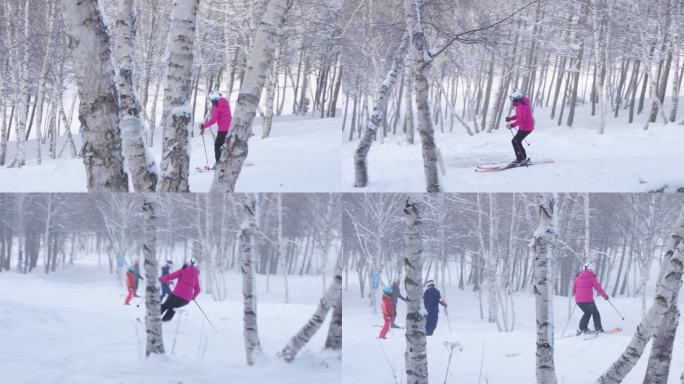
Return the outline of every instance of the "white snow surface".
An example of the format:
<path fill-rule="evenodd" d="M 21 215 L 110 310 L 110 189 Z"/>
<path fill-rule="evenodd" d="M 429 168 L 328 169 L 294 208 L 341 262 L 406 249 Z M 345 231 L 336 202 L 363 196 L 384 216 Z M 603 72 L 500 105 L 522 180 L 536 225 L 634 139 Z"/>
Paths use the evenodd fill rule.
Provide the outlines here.
<path fill-rule="evenodd" d="M 433 336 L 427 337 L 429 383 L 444 383 L 449 353 L 444 342 L 459 342 L 463 348 L 462 352 L 454 351 L 447 380 L 448 384 L 471 384 L 479 382 L 493 384 L 535 384 L 535 342 L 536 338 L 534 296 L 528 293 L 515 294 L 515 330 L 509 333 L 498 332 L 496 324 L 487 323 L 487 295 L 483 291 L 484 320 L 480 319 L 477 293 L 469 286 L 462 292 L 456 287 L 439 288 L 448 304 L 448 318 L 441 308 L 437 328 Z M 358 286 L 350 286 L 344 293 L 344 308 L 343 331 L 344 336 L 343 371 L 343 383 L 395 384 L 394 374 L 399 384 L 407 380 L 404 372 L 405 329 L 391 329 L 386 340 L 377 339 L 382 321 L 381 313 L 374 314 L 368 304 L 368 299 L 360 299 Z M 559 383 L 593 383 L 617 358 L 629 342 L 641 318 L 640 297 L 610 299 L 626 318 L 623 322 L 606 301 L 599 297 L 596 302 L 601 314 L 604 328 L 622 327 L 623 333 L 602 336 L 592 339 L 574 336 L 560 338 L 568 317 L 568 298 L 557 296 L 554 300 L 556 371 Z M 684 336 L 677 332 L 668 384 L 679 384 L 684 365 Z M 650 349 L 650 343 L 637 365 L 625 380 L 623 384 L 642 384 Z M 577 307 L 565 333 L 572 336 L 578 327 L 581 312 Z M 400 299 L 396 324 L 405 326 L 406 306 Z M 649 306 L 653 296 L 651 291 L 648 299 Z M 479 381 L 481 365 L 483 375 Z M 594 329 L 591 320 L 588 328 Z M 680 306 L 684 301 L 680 295 Z"/>
<path fill-rule="evenodd" d="M 333 192 L 341 190 L 341 160 L 342 146 L 339 139 L 340 118 L 330 119 L 318 119 L 307 117 L 282 116 L 275 117 L 271 137 L 261 140 L 261 119 L 256 119 L 253 129 L 255 135 L 249 140 L 249 153 L 237 183 L 235 192 Z M 43 165 L 37 165 L 35 159 L 35 139 L 26 144 L 27 165 L 19 169 L 0 167 L 0 192 L 87 192 L 85 169 L 81 159 L 68 159 L 68 149 L 61 159 L 52 160 L 47 157 L 47 146 L 43 145 Z M 207 164 L 202 137 L 197 134 L 191 139 L 190 186 L 192 192 L 208 192 L 213 179 L 213 172 L 198 172 L 195 167 L 203 167 Z M 154 148 L 149 149 L 159 166 L 161 158 L 161 130 L 157 129 Z M 209 167 L 214 164 L 213 138 L 207 131 L 205 138 Z M 14 159 L 15 141 L 8 144 L 8 160 Z M 76 146 L 80 149 L 80 136 L 75 133 Z M 61 139 L 56 147 L 60 150 L 62 143 Z M 130 183 L 130 192 L 134 188 Z"/>
<path fill-rule="evenodd" d="M 323 350 L 329 319 L 291 364 L 286 363 L 275 356 L 311 316 L 320 298 L 322 278 L 289 276 L 291 304 L 284 304 L 282 297 L 282 278 L 270 277 L 270 292 L 265 291 L 265 276 L 258 275 L 258 324 L 263 353 L 254 367 L 246 366 L 242 327 L 242 310 L 241 277 L 237 274 L 227 274 L 228 297 L 226 302 L 216 302 L 203 293 L 197 300 L 217 328 L 217 333 L 207 324 L 198 308 L 192 302 L 170 322 L 163 325 L 165 356 L 145 359 L 144 302 L 138 308 L 139 299 L 134 299 L 129 307 L 123 305 L 126 289 L 117 283 L 113 276 L 93 265 L 79 265 L 47 276 L 40 269 L 26 276 L 13 271 L 0 273 L 0 338 L 4 347 L 0 349 L 0 369 L 3 383 L 24 384 L 76 384 L 87 383 L 110 384 L 281 383 L 339 383 L 341 376 L 340 354 Z M 179 327 L 174 353 L 172 347 L 175 328 Z M 144 281 L 137 293 L 144 295 Z"/>
<path fill-rule="evenodd" d="M 575 128 L 558 127 L 556 121 L 549 119 L 549 109 L 535 109 L 536 130 L 527 138 L 526 151 L 531 160 L 554 160 L 553 164 L 544 164 L 492 173 L 475 173 L 477 165 L 505 164 L 515 159 L 511 143 L 512 135 L 506 128 L 469 137 L 456 120 L 453 133 L 448 133 L 449 121 L 445 121 L 445 133 L 441 133 L 439 125 L 435 126 L 436 140 L 446 167 L 447 174 L 440 177 L 443 191 L 454 192 L 631 192 L 653 191 L 664 187 L 669 191 L 684 187 L 684 126 L 673 124 L 652 123 L 645 131 L 643 121 L 649 113 L 641 114 L 632 125 L 626 123 L 623 110 L 619 119 L 609 117 L 605 135 L 598 134 L 598 117 L 590 117 L 589 105 L 577 107 Z M 368 157 L 369 185 L 365 188 L 354 188 L 354 152 L 358 143 L 356 138 L 351 143 L 347 139 L 348 131 L 344 138 L 343 181 L 344 192 L 425 192 L 425 184 L 420 139 L 417 131 L 414 145 L 407 144 L 403 135 L 391 136 L 373 143 Z"/>

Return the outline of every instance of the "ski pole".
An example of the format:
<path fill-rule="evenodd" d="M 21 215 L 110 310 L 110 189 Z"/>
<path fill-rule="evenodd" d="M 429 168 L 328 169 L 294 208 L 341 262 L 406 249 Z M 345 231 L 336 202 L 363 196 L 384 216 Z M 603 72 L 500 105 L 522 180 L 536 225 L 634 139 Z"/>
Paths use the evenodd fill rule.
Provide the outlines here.
<path fill-rule="evenodd" d="M 450 323 L 450 319 L 449 317 L 447 308 L 445 307 L 444 309 L 447 320 L 447 322 L 450 334 L 452 333 L 452 328 Z"/>
<path fill-rule="evenodd" d="M 201 135 L 203 143 L 205 156 L 206 164 L 206 169 L 209 169 L 208 161 L 208 157 L 207 153 L 206 144 L 204 137 L 204 136 L 203 132 Z"/>
<path fill-rule="evenodd" d="M 194 298 L 193 300 L 201 312 L 204 316 L 205 318 L 215 331 L 218 332 L 218 331 L 213 324 L 209 319 L 208 317 L 201 307 L 196 301 Z"/>
<path fill-rule="evenodd" d="M 610 300 L 607 299 L 606 301 L 610 302 L 609 303 L 615 311 L 621 318 L 623 320 L 625 320 L 625 318 L 617 309 Z"/>
<path fill-rule="evenodd" d="M 572 315 L 574 314 L 574 311 L 577 306 L 576 304 L 575 306 L 573 306 L 571 311 L 570 316 L 569 316 L 565 326 L 561 334 L 561 335 L 565 335 L 565 333 L 569 324 L 571 319 L 572 319 Z"/>

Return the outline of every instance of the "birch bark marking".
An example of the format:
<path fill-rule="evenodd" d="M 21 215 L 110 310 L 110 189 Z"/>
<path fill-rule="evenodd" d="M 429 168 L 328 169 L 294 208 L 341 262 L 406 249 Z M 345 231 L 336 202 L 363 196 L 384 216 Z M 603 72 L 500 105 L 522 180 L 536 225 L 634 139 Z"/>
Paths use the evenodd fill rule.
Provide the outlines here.
<path fill-rule="evenodd" d="M 134 189 L 139 192 L 154 192 L 157 184 L 157 173 L 155 161 L 147 151 L 143 138 L 144 119 L 140 116 L 142 109 L 133 83 L 134 65 L 134 51 L 136 28 L 134 24 L 136 17 L 133 7 L 134 0 L 118 0 L 118 7 L 119 14 L 115 24 L 116 41 L 115 54 L 118 66 L 118 73 L 117 80 L 119 99 L 119 124 L 123 140 L 123 151 L 131 173 Z"/>
<path fill-rule="evenodd" d="M 83 146 L 83 160 L 86 170 L 88 192 L 128 192 L 128 176 L 125 171 L 121 147 L 121 138 L 118 113 L 118 96 L 114 79 L 115 75 L 110 46 L 110 37 L 98 0 L 61 0 L 64 20 L 69 38 L 69 45 L 72 52 L 80 102 L 79 109 L 79 119 L 85 130 Z"/>
<path fill-rule="evenodd" d="M 394 53 L 391 66 L 381 86 L 375 96 L 375 101 L 369 124 L 366 125 L 354 156 L 355 170 L 355 187 L 366 187 L 368 183 L 368 171 L 367 160 L 369 151 L 372 144 L 376 137 L 378 128 L 382 125 L 390 97 L 401 73 L 402 73 L 409 46 L 409 40 L 408 35 L 403 37 L 399 46 Z"/>
<path fill-rule="evenodd" d="M 553 285 L 551 273 L 551 262 L 553 247 L 557 237 L 556 226 L 555 198 L 547 193 L 539 196 L 538 206 L 540 217 L 540 224 L 535 232 L 532 244 L 534 251 L 534 290 L 536 310 L 536 325 L 537 329 L 536 346 L 536 378 L 538 384 L 553 384 L 557 383 L 554 360 L 554 346 L 553 301 Z"/>
<path fill-rule="evenodd" d="M 286 15 L 290 5 L 290 0 L 269 0 L 264 14 L 257 29 L 253 50 L 248 62 L 238 98 L 236 107 L 231 126 L 231 133 L 222 147 L 222 156 L 215 173 L 210 192 L 233 192 L 244 162 L 248 154 L 248 141 L 252 133 L 252 126 L 264 86 L 274 61 L 275 49 L 284 24 Z"/>
<path fill-rule="evenodd" d="M 611 366 L 611 367 L 596 380 L 595 384 L 616 384 L 621 383 L 640 358 L 648 342 L 657 331 L 670 308 L 677 300 L 678 289 L 681 284 L 684 261 L 684 209 L 682 207 L 665 253 L 665 261 L 662 265 L 656 290 L 656 295 L 650 308 L 637 327 L 634 335 L 625 350 Z"/>
<path fill-rule="evenodd" d="M 406 342 L 405 363 L 407 379 L 407 384 L 428 384 L 428 375 L 425 320 L 422 314 L 422 270 L 423 265 L 422 254 L 423 250 L 422 235 L 422 219 L 420 210 L 422 205 L 413 197 L 408 197 L 404 208 L 405 218 L 405 233 L 404 237 L 405 249 L 404 263 L 405 273 L 405 288 L 407 295 L 406 333 Z"/>
<path fill-rule="evenodd" d="M 189 160 L 190 156 L 189 137 L 192 127 L 192 115 L 190 103 L 192 87 L 193 44 L 194 40 L 196 16 L 199 5 L 199 0 L 174 0 L 171 15 L 171 23 L 168 35 L 166 58 L 167 65 L 163 109 L 163 148 L 161 166 L 161 176 L 159 190 L 163 192 L 189 192 Z"/>
<path fill-rule="evenodd" d="M 153 354 L 164 354 L 164 349 L 162 333 L 160 302 L 160 289 L 158 281 L 158 267 L 156 249 L 156 197 L 153 195 L 145 195 L 143 205 L 143 234 L 144 238 L 143 251 L 146 280 L 146 294 L 145 298 L 146 314 L 145 320 L 147 337 L 146 352 L 146 356 Z"/>

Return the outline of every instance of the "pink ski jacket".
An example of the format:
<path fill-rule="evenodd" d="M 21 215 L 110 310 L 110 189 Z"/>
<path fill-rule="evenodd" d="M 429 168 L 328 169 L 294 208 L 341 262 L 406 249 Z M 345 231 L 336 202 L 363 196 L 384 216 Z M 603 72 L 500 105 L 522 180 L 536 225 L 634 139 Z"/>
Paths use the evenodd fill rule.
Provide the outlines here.
<path fill-rule="evenodd" d="M 224 98 L 220 98 L 217 102 L 216 106 L 213 107 L 211 117 L 209 120 L 202 124 L 202 128 L 207 128 L 217 123 L 219 132 L 228 132 L 230 128 L 232 117 L 229 102 Z"/>
<path fill-rule="evenodd" d="M 188 301 L 192 301 L 198 296 L 201 291 L 199 281 L 199 270 L 192 266 L 187 266 L 186 268 L 180 269 L 174 272 L 159 278 L 160 282 L 167 282 L 174 279 L 179 279 L 172 293 L 176 296 L 180 297 Z"/>
<path fill-rule="evenodd" d="M 584 270 L 578 274 L 573 284 L 573 294 L 575 295 L 577 304 L 578 303 L 592 302 L 594 297 L 593 289 L 596 289 L 603 298 L 607 300 L 608 296 L 604 291 L 593 272 L 590 270 Z"/>
<path fill-rule="evenodd" d="M 534 119 L 533 119 L 530 105 L 530 101 L 528 97 L 524 97 L 519 101 L 514 102 L 514 106 L 516 110 L 516 114 L 508 117 L 510 118 L 512 127 L 517 127 L 520 131 L 529 132 L 534 131 Z"/>

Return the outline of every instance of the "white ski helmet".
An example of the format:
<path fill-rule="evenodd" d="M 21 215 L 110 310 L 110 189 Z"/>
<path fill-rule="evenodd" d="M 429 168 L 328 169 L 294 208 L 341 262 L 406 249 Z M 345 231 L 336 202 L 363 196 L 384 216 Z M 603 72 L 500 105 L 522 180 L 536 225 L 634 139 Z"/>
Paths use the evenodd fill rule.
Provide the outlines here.
<path fill-rule="evenodd" d="M 583 270 L 591 270 L 593 269 L 591 263 L 587 263 L 583 264 Z"/>
<path fill-rule="evenodd" d="M 429 280 L 427 280 L 425 284 L 425 287 L 428 288 L 435 285 L 435 281 L 431 279 Z"/>
<path fill-rule="evenodd" d="M 208 96 L 211 101 L 215 101 L 223 97 L 223 95 L 217 90 L 213 90 Z"/>
<path fill-rule="evenodd" d="M 195 257 L 191 257 L 189 261 L 189 265 L 192 266 L 196 266 L 197 264 L 197 259 Z"/>
<path fill-rule="evenodd" d="M 523 98 L 523 95 L 521 91 L 519 90 L 514 90 L 511 94 L 509 98 L 513 102 L 520 100 Z"/>

